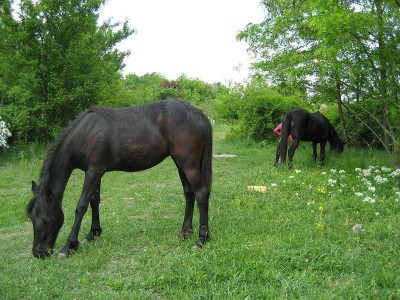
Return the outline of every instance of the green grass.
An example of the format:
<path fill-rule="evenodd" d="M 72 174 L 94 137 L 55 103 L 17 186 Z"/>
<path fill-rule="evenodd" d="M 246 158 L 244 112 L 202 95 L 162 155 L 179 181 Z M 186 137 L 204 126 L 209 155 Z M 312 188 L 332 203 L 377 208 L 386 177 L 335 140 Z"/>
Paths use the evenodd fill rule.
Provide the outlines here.
<path fill-rule="evenodd" d="M 91 243 L 83 244 L 79 250 L 66 260 L 59 260 L 56 255 L 48 259 L 38 260 L 31 255 L 33 234 L 31 222 L 24 216 L 24 208 L 31 196 L 30 182 L 37 179 L 45 150 L 29 150 L 29 155 L 20 152 L 0 159 L 0 296 L 4 299 L 400 299 L 400 214 L 399 177 L 389 177 L 390 171 L 382 171 L 380 167 L 390 165 L 385 155 L 379 151 L 359 150 L 345 151 L 341 157 L 328 154 L 325 167 L 313 165 L 310 144 L 302 143 L 295 155 L 293 171 L 284 166 L 273 168 L 275 145 L 265 146 L 229 143 L 223 140 L 226 128 L 218 125 L 214 131 L 214 153 L 227 153 L 239 155 L 234 158 L 213 158 L 214 176 L 210 212 L 210 227 L 212 239 L 202 250 L 192 249 L 198 233 L 198 212 L 195 213 L 195 234 L 184 242 L 177 237 L 183 217 L 184 202 L 178 175 L 173 162 L 169 159 L 153 169 L 138 173 L 111 172 L 104 176 L 100 211 L 104 235 Z M 75 206 L 80 194 L 84 173 L 75 171 L 68 185 L 63 204 L 66 220 L 54 248 L 58 252 L 66 240 L 72 225 Z M 379 166 L 377 171 L 366 177 L 376 191 L 370 191 L 355 168 L 368 169 L 370 165 Z M 247 192 L 246 185 L 268 185 L 267 193 Z M 90 228 L 89 211 L 82 223 L 81 240 Z M 389 181 L 379 184 L 374 179 L 378 174 Z M 351 231 L 354 224 L 363 224 L 358 234 Z M 366 197 L 374 199 L 376 203 L 362 202 Z"/>

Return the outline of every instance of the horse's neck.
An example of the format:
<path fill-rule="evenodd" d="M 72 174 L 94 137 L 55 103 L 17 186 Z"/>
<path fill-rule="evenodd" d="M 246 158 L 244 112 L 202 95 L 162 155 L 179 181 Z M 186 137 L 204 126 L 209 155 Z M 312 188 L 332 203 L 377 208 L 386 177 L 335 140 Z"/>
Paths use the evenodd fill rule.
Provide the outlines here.
<path fill-rule="evenodd" d="M 330 122 L 329 124 L 329 136 L 328 140 L 332 148 L 333 147 L 337 147 L 340 142 L 340 139 L 332 124 Z"/>
<path fill-rule="evenodd" d="M 48 171 L 49 173 L 44 175 L 47 176 L 42 184 L 46 190 L 50 190 L 56 198 L 61 200 L 67 185 L 68 181 L 73 169 L 70 166 L 70 162 L 69 158 L 65 157 L 59 157 L 56 154 L 54 161 Z"/>

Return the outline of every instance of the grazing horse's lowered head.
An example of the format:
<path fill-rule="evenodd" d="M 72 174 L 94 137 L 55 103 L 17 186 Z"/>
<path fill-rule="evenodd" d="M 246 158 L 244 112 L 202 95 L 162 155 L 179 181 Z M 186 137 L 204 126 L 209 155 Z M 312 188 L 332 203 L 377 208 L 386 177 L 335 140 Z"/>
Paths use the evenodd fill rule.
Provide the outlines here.
<path fill-rule="evenodd" d="M 27 207 L 27 213 L 33 223 L 34 239 L 32 251 L 34 256 L 40 258 L 48 256 L 52 253 L 57 236 L 64 222 L 64 215 L 59 202 L 52 199 L 54 196 L 49 192 L 41 191 L 35 182 L 32 182 L 32 187 L 33 197 L 30 201 Z"/>

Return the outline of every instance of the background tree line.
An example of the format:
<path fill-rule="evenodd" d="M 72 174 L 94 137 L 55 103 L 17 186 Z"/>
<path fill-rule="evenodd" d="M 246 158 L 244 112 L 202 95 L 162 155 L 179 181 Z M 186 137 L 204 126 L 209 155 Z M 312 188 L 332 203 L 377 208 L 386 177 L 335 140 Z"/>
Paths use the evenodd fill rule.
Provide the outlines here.
<path fill-rule="evenodd" d="M 64 1 L 48 0 L 23 0 L 18 3 L 18 9 L 13 10 L 13 0 L 2 0 L 0 6 L 0 114 L 10 124 L 14 139 L 25 141 L 39 140 L 48 141 L 78 113 L 88 107 L 97 104 L 102 91 L 120 78 L 119 72 L 123 67 L 123 60 L 129 53 L 116 50 L 115 45 L 133 33 L 127 23 L 112 23 L 108 21 L 98 25 L 99 10 L 106 0 L 68 0 Z"/>
<path fill-rule="evenodd" d="M 182 98 L 206 109 L 209 115 L 233 124 L 228 138 L 271 142 L 276 140 L 271 131 L 283 115 L 293 107 L 303 107 L 312 111 L 319 110 L 328 117 L 351 145 L 383 148 L 398 167 L 400 154 L 399 140 L 400 46 L 400 7 L 396 0 L 314 0 L 302 1 L 284 0 L 278 1 L 262 0 L 261 4 L 265 9 L 265 18 L 260 24 L 250 24 L 239 33 L 237 38 L 248 43 L 250 52 L 255 57 L 252 77 L 244 84 L 212 84 L 183 76 L 170 81 L 160 74 L 153 73 L 140 76 L 133 74 L 122 76 L 123 60 L 130 53 L 119 51 L 115 46 L 134 32 L 127 22 L 99 22 L 99 10 L 106 0 L 68 0 L 61 2 L 54 0 L 22 0 L 14 12 L 12 8 L 13 0 L 3 0 L 0 5 L 0 115 L 9 125 L 14 141 L 49 141 L 81 111 L 95 105 L 122 106 L 135 105 L 168 98 Z"/>

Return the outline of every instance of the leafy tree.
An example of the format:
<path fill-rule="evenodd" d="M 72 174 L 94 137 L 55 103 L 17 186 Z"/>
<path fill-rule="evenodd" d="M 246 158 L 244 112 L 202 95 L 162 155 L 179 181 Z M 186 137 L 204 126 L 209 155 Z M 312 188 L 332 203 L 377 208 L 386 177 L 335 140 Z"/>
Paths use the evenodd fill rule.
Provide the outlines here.
<path fill-rule="evenodd" d="M 400 41 L 400 11 L 395 1 L 373 0 L 317 0 L 301 1 L 283 0 L 279 1 L 263 0 L 262 3 L 266 10 L 266 18 L 261 24 L 250 24 L 238 34 L 238 39 L 248 41 L 249 49 L 257 58 L 254 67 L 260 74 L 277 85 L 296 86 L 300 84 L 306 86 L 311 99 L 315 101 L 336 102 L 345 139 L 348 135 L 342 106 L 357 120 L 357 126 L 368 125 L 372 133 L 386 150 L 395 165 L 399 165 L 400 152 L 398 131 L 399 123 L 397 116 L 400 111 L 399 100 L 400 84 L 398 79 L 400 75 L 400 50 L 398 46 Z M 368 117 L 356 113 L 364 109 L 368 110 Z M 371 108 L 367 100 L 375 101 L 375 106 Z"/>
<path fill-rule="evenodd" d="M 49 140 L 61 130 L 79 112 L 98 103 L 101 90 L 120 78 L 119 72 L 123 67 L 123 60 L 129 53 L 116 50 L 114 46 L 129 36 L 134 31 L 128 27 L 128 23 L 112 23 L 108 21 L 98 25 L 98 13 L 105 0 L 24 0 L 19 3 L 19 11 L 13 12 L 11 8 L 11 0 L 3 0 L 0 5 L 0 112 L 9 122 L 16 136 L 22 140 Z"/>

